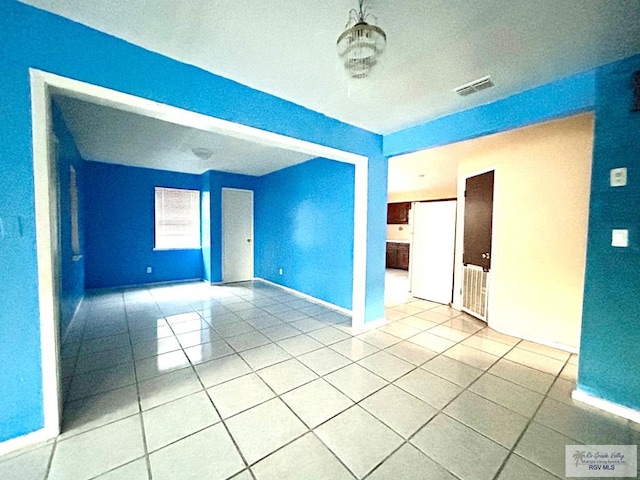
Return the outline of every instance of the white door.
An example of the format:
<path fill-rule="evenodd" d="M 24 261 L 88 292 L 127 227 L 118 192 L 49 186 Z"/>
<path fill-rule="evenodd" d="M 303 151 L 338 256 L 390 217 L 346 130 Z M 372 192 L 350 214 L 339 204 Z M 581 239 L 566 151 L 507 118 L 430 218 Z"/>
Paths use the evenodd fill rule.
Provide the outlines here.
<path fill-rule="evenodd" d="M 410 253 L 410 276 L 411 292 L 413 296 L 438 303 L 449 304 L 452 300 L 456 218 L 456 200 L 449 201 L 425 202 L 415 203 L 413 209 L 413 235 Z"/>
<path fill-rule="evenodd" d="M 253 191 L 228 188 L 222 188 L 222 254 L 223 282 L 235 282 L 252 280 L 254 275 L 253 216 Z"/>

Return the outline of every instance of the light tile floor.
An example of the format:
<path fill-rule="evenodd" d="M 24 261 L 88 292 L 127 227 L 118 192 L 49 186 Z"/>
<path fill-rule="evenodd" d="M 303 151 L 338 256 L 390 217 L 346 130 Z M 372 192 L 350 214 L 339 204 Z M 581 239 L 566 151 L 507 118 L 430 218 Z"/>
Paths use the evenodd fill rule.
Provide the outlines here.
<path fill-rule="evenodd" d="M 577 356 L 500 334 L 475 319 L 445 306 L 411 298 L 406 291 L 406 273 L 395 272 L 399 292 L 388 292 L 387 324 L 366 332 L 352 330 L 349 317 L 258 281 L 219 287 L 198 283 L 88 293 L 61 349 L 65 400 L 63 433 L 57 440 L 0 458 L 0 476 L 3 480 L 164 479 L 375 479 L 548 480 L 563 478 L 565 444 L 639 444 L 640 426 L 573 402 L 569 395 L 575 384 Z"/>

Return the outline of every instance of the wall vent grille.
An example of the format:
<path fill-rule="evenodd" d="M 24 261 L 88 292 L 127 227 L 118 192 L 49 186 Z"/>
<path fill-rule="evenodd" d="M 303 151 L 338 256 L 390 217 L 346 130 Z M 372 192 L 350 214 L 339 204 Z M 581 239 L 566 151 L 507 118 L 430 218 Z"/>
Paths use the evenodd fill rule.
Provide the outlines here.
<path fill-rule="evenodd" d="M 482 268 L 474 265 L 464 265 L 463 270 L 462 305 L 462 310 L 484 321 L 487 321 L 488 282 L 489 272 L 485 272 Z"/>

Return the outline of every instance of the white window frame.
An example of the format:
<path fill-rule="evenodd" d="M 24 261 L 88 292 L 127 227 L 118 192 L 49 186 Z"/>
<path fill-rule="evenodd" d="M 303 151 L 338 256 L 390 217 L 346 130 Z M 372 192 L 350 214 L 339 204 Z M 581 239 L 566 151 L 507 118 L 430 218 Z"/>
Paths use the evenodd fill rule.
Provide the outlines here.
<path fill-rule="evenodd" d="M 154 192 L 154 250 L 192 250 L 201 248 L 201 242 L 200 225 L 201 221 L 200 210 L 200 190 L 165 187 L 155 187 Z M 184 215 L 180 215 L 170 211 L 170 207 L 166 202 L 172 196 L 180 196 L 182 201 L 190 205 L 190 210 L 186 211 Z M 179 223 L 183 223 L 184 231 L 174 234 L 181 229 Z M 173 218 L 167 218 L 173 213 Z"/>

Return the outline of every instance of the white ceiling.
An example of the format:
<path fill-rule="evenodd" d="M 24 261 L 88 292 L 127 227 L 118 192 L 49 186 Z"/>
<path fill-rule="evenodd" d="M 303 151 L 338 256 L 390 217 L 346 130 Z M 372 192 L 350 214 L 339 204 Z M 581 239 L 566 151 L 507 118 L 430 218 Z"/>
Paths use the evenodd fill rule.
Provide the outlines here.
<path fill-rule="evenodd" d="M 357 4 L 356 0 L 329 0 L 310 2 L 298 0 L 156 0 L 152 1 L 110 0 L 21 0 L 27 3 L 56 13 L 146 48 L 304 106 L 345 122 L 379 133 L 388 133 L 438 117 L 493 101 L 547 82 L 640 52 L 640 2 L 636 0 L 423 0 L 367 1 L 379 25 L 387 32 L 388 47 L 380 63 L 367 80 L 347 82 L 336 53 L 335 42 L 345 25 L 349 9 Z M 497 86 L 468 97 L 460 97 L 450 92 L 453 88 L 485 75 L 490 75 Z"/>
<path fill-rule="evenodd" d="M 72 134 L 82 157 L 87 160 L 196 174 L 211 170 L 258 176 L 309 160 L 312 156 L 305 154 L 180 125 L 142 115 L 55 94 L 54 100 L 61 109 L 66 123 Z M 197 158 L 192 151 L 193 148 L 206 148 L 214 153 L 208 160 Z"/>
<path fill-rule="evenodd" d="M 393 157 L 389 158 L 388 187 L 388 194 L 394 194 L 405 192 L 418 192 L 418 196 L 427 192 L 455 192 L 457 187 L 457 181 L 458 157 L 455 146 L 461 144 L 454 144 Z"/>

